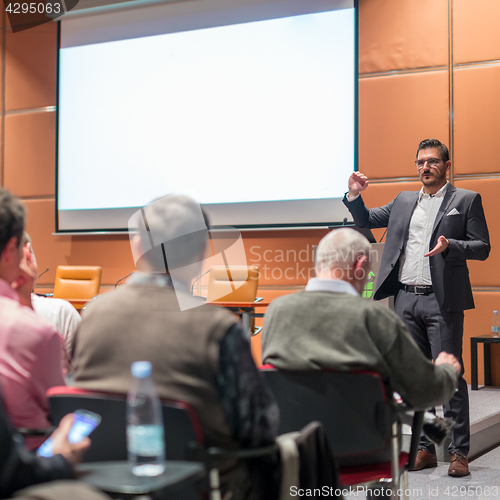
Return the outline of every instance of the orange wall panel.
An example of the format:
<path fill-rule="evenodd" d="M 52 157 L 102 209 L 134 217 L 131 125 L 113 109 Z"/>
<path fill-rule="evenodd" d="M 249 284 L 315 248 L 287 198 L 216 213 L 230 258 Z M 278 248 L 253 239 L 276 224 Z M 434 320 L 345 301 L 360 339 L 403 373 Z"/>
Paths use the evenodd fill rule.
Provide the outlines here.
<path fill-rule="evenodd" d="M 5 120 L 5 143 L 4 186 L 19 196 L 54 196 L 55 192 L 55 134 L 56 112 L 43 112 L 37 113 L 6 115 Z"/>
<path fill-rule="evenodd" d="M 448 64 L 448 0 L 359 0 L 359 73 L 383 72 L 401 69 L 441 66 Z"/>
<path fill-rule="evenodd" d="M 48 23 L 41 26 L 16 33 L 8 30 L 6 34 L 6 61 L 5 84 L 5 106 L 7 111 L 21 109 L 27 109 L 56 105 L 57 55 L 57 23 Z"/>
<path fill-rule="evenodd" d="M 499 28 L 500 12 L 500 2 L 496 0 L 453 0 L 453 59 L 454 64 L 500 59 L 500 32 Z"/>
<path fill-rule="evenodd" d="M 312 230 L 270 231 L 243 232 L 243 240 L 248 265 L 259 265 L 260 271 L 259 286 L 276 286 L 280 287 L 295 286 L 304 286 L 312 275 L 314 246 L 318 244 L 322 237 L 328 233 L 326 229 Z M 217 237 L 220 246 L 224 247 L 224 237 L 220 233 Z"/>
<path fill-rule="evenodd" d="M 470 338 L 474 336 L 485 335 L 489 334 L 491 326 L 491 322 L 493 310 L 500 310 L 500 292 L 474 292 L 474 299 L 476 308 L 465 312 L 464 334 L 463 347 L 463 357 L 465 369 L 465 377 L 468 383 L 470 383 L 471 364 L 470 347 Z M 492 345 L 491 350 L 491 366 L 492 384 L 496 386 L 500 386 L 500 345 Z M 479 384 L 484 384 L 484 376 L 483 349 L 479 345 L 478 352 L 478 380 Z"/>
<path fill-rule="evenodd" d="M 420 190 L 421 186 L 419 180 L 414 182 L 401 182 L 381 183 L 371 184 L 362 194 L 365 203 L 368 208 L 373 208 L 383 206 L 389 203 L 393 199 L 395 198 L 400 191 L 415 191 Z M 374 229 L 372 232 L 377 242 L 384 236 L 385 229 Z"/>
<path fill-rule="evenodd" d="M 31 235 L 40 273 L 49 267 L 49 271 L 39 280 L 41 285 L 54 283 L 57 265 L 98 265 L 103 267 L 102 280 L 102 285 L 113 285 L 121 278 L 135 269 L 127 235 L 101 236 L 72 236 L 52 235 L 54 228 L 54 215 L 55 205 L 53 200 L 24 200 L 28 209 L 27 230 Z"/>
<path fill-rule="evenodd" d="M 498 265 L 500 257 L 500 221 L 498 216 L 499 210 L 499 205 L 500 179 L 480 179 L 476 180 L 456 180 L 454 184 L 458 188 L 468 189 L 477 192 L 481 195 L 486 219 L 490 235 L 491 251 L 487 260 L 483 262 L 479 261 L 468 261 L 471 281 L 472 285 L 476 287 L 488 287 L 499 286 L 500 282 L 500 266 Z"/>
<path fill-rule="evenodd" d="M 496 172 L 500 172 L 500 152 L 498 146 L 498 130 L 500 130 L 500 101 L 497 96 L 500 88 L 500 65 L 454 69 L 454 145 L 455 174 L 472 174 Z"/>
<path fill-rule="evenodd" d="M 448 87 L 448 73 L 444 70 L 435 72 L 407 74 L 359 79 L 359 170 L 372 178 L 409 177 L 418 177 L 414 161 L 419 142 L 427 138 L 437 138 L 448 144 L 449 132 Z"/>

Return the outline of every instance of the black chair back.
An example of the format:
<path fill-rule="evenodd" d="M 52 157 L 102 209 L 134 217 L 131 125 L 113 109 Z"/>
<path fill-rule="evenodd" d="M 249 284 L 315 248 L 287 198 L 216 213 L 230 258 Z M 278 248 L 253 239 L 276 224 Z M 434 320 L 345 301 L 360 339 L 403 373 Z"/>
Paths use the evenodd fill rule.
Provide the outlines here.
<path fill-rule="evenodd" d="M 85 455 L 83 461 L 88 462 L 123 460 L 127 460 L 126 423 L 126 400 L 124 395 L 113 395 L 89 392 L 69 387 L 65 388 L 58 388 L 57 394 L 49 394 L 49 402 L 53 423 L 57 426 L 63 416 L 78 409 L 83 409 L 97 413 L 102 417 L 101 423 L 93 432 L 90 437 L 93 443 Z M 193 412 L 186 404 L 174 401 L 170 402 L 162 401 L 163 420 L 165 432 L 165 451 L 167 460 L 190 460 L 190 444 L 203 444 L 201 429 Z"/>
<path fill-rule="evenodd" d="M 322 423 L 333 452 L 339 460 L 341 466 L 387 461 L 391 460 L 391 425 L 395 417 L 386 395 L 384 386 L 379 375 L 373 372 L 294 371 L 270 369 L 265 368 L 261 371 L 273 392 L 278 403 L 281 421 L 279 434 L 299 430 L 312 421 L 318 421 Z"/>

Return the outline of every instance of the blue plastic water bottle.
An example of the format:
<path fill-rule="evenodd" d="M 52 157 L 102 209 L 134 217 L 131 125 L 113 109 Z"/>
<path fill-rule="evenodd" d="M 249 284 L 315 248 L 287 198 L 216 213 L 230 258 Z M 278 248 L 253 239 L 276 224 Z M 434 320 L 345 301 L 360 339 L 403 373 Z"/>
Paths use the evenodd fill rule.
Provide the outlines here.
<path fill-rule="evenodd" d="M 132 363 L 131 370 L 133 377 L 133 383 L 127 397 L 127 444 L 129 461 L 134 475 L 141 476 L 157 476 L 165 471 L 165 453 L 163 421 L 160 402 L 151 378 L 152 364 L 146 361 Z"/>

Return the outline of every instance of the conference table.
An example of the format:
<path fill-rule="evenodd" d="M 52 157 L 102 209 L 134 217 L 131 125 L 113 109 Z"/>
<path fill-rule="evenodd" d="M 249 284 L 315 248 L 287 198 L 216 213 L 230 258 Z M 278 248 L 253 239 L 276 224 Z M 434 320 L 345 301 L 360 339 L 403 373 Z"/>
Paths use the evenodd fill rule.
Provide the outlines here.
<path fill-rule="evenodd" d="M 264 317 L 264 313 L 256 313 L 255 308 L 263 308 L 269 306 L 270 302 L 268 301 L 244 302 L 229 302 L 216 301 L 208 303 L 208 304 L 220 307 L 224 307 L 228 309 L 232 312 L 239 315 L 241 318 L 243 330 L 249 339 L 253 334 L 250 330 L 252 317 Z"/>
<path fill-rule="evenodd" d="M 78 479 L 94 486 L 106 493 L 112 498 L 125 500 L 147 496 L 153 499 L 163 500 L 165 498 L 181 498 L 185 500 L 197 500 L 201 498 L 206 474 L 204 465 L 198 462 L 172 461 L 166 460 L 165 465 L 165 470 L 161 475 L 153 477 L 137 477 L 132 474 L 130 465 L 127 461 L 97 462 L 79 464 L 76 469 Z"/>

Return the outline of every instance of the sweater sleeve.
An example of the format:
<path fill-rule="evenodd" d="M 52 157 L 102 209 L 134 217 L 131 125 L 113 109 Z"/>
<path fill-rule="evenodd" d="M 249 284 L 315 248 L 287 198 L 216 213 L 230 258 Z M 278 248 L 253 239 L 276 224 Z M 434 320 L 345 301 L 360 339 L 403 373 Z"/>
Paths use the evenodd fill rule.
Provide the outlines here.
<path fill-rule="evenodd" d="M 399 393 L 407 403 L 417 409 L 424 409 L 440 404 L 447 404 L 452 397 L 457 386 L 458 375 L 451 364 L 442 364 L 438 366 L 424 356 L 400 319 L 394 316 L 390 323 L 386 322 L 384 328 L 393 336 L 384 354 L 384 358 L 389 370 L 391 387 Z"/>

